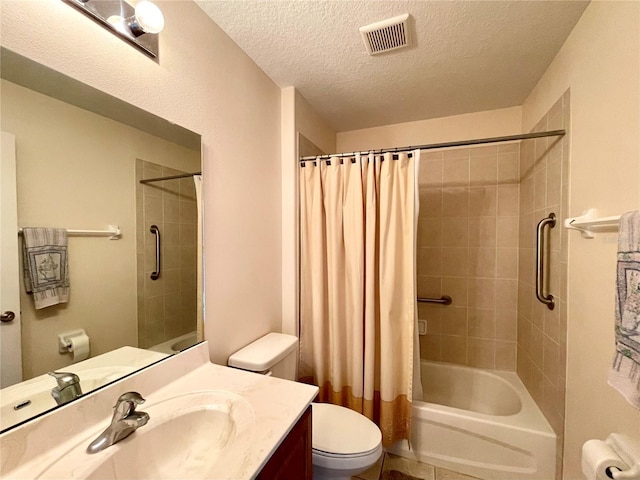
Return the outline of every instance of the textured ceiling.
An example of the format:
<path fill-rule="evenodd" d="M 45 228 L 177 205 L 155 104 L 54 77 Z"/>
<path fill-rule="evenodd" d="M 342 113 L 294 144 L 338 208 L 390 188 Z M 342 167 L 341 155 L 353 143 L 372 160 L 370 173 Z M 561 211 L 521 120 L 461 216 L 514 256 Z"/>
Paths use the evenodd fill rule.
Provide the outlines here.
<path fill-rule="evenodd" d="M 362 0 L 195 0 L 199 5 L 280 87 L 295 86 L 321 116 L 338 131 L 342 131 L 521 105 L 548 66 L 589 2 L 574 0 L 567 1 L 515 0 L 504 1 Z M 357 28 L 404 13 L 410 13 L 414 31 L 412 47 L 374 56 L 368 56 Z"/>

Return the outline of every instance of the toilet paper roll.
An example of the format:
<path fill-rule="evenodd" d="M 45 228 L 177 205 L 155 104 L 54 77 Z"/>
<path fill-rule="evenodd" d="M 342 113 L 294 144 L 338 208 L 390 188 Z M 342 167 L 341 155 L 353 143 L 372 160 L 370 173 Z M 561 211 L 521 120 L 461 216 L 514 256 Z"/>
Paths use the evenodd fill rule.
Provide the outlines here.
<path fill-rule="evenodd" d="M 607 469 L 612 467 L 622 470 L 626 470 L 629 468 L 609 445 L 603 441 L 595 439 L 584 442 L 582 449 L 582 470 L 587 480 L 610 480 L 612 477 L 607 474 Z"/>
<path fill-rule="evenodd" d="M 73 355 L 73 362 L 83 361 L 89 357 L 90 349 L 90 343 L 89 338 L 86 334 L 82 334 L 69 338 L 71 345 L 69 349 Z"/>

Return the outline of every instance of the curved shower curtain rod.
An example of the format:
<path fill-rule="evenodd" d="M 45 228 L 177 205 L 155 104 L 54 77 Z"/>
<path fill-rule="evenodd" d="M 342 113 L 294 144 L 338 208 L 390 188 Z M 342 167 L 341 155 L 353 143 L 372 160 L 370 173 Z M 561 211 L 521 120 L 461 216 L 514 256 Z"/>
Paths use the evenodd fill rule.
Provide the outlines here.
<path fill-rule="evenodd" d="M 562 129 L 557 130 L 505 136 L 459 141 L 412 146 L 391 148 L 347 153 L 331 154 L 316 156 L 306 156 L 299 159 L 300 162 L 317 160 L 327 160 L 333 158 L 351 157 L 357 154 L 367 154 L 396 153 L 410 151 L 418 149 L 423 150 L 463 146 L 512 141 L 530 139 L 553 136 L 565 136 L 566 130 Z"/>

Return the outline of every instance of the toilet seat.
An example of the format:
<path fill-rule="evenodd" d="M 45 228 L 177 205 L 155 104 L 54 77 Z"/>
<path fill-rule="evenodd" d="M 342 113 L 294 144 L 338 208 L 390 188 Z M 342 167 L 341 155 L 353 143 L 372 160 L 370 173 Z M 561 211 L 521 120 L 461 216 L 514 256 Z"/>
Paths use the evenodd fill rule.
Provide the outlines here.
<path fill-rule="evenodd" d="M 321 467 L 333 470 L 351 470 L 359 472 L 368 468 L 378 460 L 382 454 L 382 445 L 380 444 L 377 448 L 364 454 L 353 455 L 333 454 L 312 449 L 312 462 L 315 467 Z"/>
<path fill-rule="evenodd" d="M 374 423 L 363 415 L 344 407 L 322 403 L 312 403 L 312 450 L 313 464 L 318 466 L 335 469 L 366 468 L 377 461 L 382 452 L 381 437 L 380 431 Z"/>

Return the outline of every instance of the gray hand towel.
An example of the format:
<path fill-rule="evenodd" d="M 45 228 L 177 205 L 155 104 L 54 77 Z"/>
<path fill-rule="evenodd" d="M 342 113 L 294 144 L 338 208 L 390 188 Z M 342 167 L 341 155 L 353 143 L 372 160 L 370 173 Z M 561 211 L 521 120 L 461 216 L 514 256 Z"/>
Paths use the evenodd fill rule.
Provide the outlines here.
<path fill-rule="evenodd" d="M 621 216 L 619 232 L 617 263 L 615 326 L 616 351 L 608 381 L 610 385 L 617 389 L 633 406 L 640 409 L 640 211 L 626 213 Z"/>
<path fill-rule="evenodd" d="M 67 246 L 67 233 L 65 229 L 45 228 L 23 228 L 23 259 L 25 288 L 28 294 L 32 292 L 36 309 L 40 309 L 61 303 L 68 303 L 69 293 L 69 280 Z"/>

